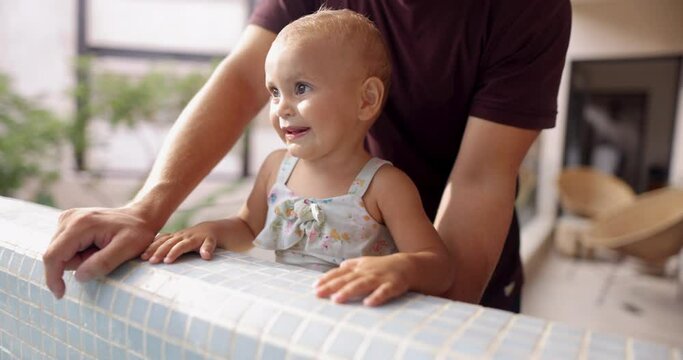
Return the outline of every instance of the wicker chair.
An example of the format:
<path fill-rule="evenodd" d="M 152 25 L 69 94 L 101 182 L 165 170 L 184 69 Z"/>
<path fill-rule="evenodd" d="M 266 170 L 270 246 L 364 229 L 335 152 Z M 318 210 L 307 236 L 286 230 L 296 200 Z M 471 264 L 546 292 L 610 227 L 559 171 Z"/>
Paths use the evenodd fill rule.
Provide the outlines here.
<path fill-rule="evenodd" d="M 595 220 L 592 227 L 586 232 L 584 240 L 588 245 L 611 248 L 636 257 L 653 264 L 662 264 L 668 258 L 677 254 L 683 247 L 683 190 L 669 187 L 648 192 L 641 194 L 630 204 L 602 216 Z"/>
<path fill-rule="evenodd" d="M 577 167 L 564 169 L 559 176 L 558 184 L 561 206 L 566 212 L 590 218 L 596 218 L 629 204 L 633 202 L 636 196 L 632 188 L 626 183 L 617 177 L 586 167 Z"/>

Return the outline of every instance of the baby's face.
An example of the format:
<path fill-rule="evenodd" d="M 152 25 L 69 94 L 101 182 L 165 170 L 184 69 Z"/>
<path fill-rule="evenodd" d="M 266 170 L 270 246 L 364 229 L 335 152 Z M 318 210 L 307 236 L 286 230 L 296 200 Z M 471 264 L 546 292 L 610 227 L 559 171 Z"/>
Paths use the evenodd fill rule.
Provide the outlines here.
<path fill-rule="evenodd" d="M 358 109 L 360 104 L 360 96 L 361 86 L 364 79 L 357 60 L 347 51 L 321 38 L 296 41 L 278 39 L 271 48 L 266 59 L 266 86 L 271 95 L 270 110 L 270 117 L 272 124 L 292 155 L 306 159 L 314 159 L 323 157 L 352 146 L 354 141 L 359 135 Z"/>

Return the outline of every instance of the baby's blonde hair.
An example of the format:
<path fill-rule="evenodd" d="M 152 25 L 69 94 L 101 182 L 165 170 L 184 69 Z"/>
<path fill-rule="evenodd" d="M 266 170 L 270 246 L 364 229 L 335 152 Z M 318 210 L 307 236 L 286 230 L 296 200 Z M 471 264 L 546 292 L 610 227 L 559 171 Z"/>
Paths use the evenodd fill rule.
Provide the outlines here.
<path fill-rule="evenodd" d="M 368 18 L 358 13 L 347 9 L 337 10 L 328 9 L 323 7 L 315 13 L 302 17 L 287 25 L 278 35 L 278 39 L 294 40 L 298 39 L 323 36 L 327 41 L 334 41 L 342 45 L 351 45 L 347 47 L 358 52 L 359 57 L 366 65 L 368 78 L 374 76 L 380 79 L 385 86 L 384 99 L 388 94 L 391 75 L 391 63 L 388 48 L 382 34 Z"/>

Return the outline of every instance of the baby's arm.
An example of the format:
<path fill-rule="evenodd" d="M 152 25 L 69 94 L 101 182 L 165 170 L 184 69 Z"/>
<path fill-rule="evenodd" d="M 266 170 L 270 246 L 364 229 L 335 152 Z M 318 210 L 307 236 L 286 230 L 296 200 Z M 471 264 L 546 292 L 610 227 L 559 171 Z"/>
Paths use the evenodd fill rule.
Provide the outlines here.
<path fill-rule="evenodd" d="M 140 257 L 144 260 L 148 260 L 152 263 L 164 262 L 171 263 L 183 254 L 192 251 L 198 251 L 202 257 L 207 260 L 211 258 L 216 247 L 238 251 L 244 251 L 250 248 L 255 237 L 263 227 L 267 212 L 267 193 L 274 180 L 275 173 L 284 155 L 284 151 L 280 150 L 270 154 L 263 164 L 256 177 L 254 185 L 247 200 L 236 216 L 225 219 L 203 222 L 191 227 L 172 233 L 158 235 Z"/>
<path fill-rule="evenodd" d="M 377 257 L 362 257 L 345 261 L 340 267 L 325 274 L 318 282 L 318 295 L 324 297 L 331 296 L 333 301 L 342 302 L 361 296 L 370 295 L 365 298 L 364 304 L 372 306 L 381 304 L 409 290 L 431 295 L 441 295 L 449 288 L 453 278 L 453 271 L 450 256 L 444 244 L 423 209 L 420 197 L 416 187 L 406 174 L 394 167 L 384 166 L 378 172 L 371 185 L 372 197 L 366 196 L 366 203 L 375 199 L 383 221 L 389 229 L 400 252 L 392 255 Z"/>

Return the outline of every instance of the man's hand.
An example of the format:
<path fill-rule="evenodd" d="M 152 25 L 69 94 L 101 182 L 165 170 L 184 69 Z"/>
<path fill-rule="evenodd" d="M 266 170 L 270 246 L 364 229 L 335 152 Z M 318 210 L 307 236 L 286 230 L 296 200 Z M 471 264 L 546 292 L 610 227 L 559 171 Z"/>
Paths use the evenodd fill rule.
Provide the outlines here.
<path fill-rule="evenodd" d="M 157 231 L 129 208 L 118 208 L 114 209 L 100 208 L 80 208 L 67 210 L 60 215 L 58 229 L 43 256 L 45 271 L 46 284 L 55 297 L 60 298 L 65 294 L 65 284 L 62 277 L 65 270 L 76 270 L 75 276 L 78 281 L 84 282 L 109 273 L 125 261 L 139 255 L 153 240 Z"/>
<path fill-rule="evenodd" d="M 404 271 L 403 260 L 398 253 L 393 255 L 372 257 L 362 257 L 347 260 L 341 263 L 340 267 L 329 271 L 316 282 L 316 292 L 319 297 L 330 297 L 335 303 L 341 303 L 364 296 L 363 304 L 367 306 L 375 306 L 380 305 L 408 291 L 410 286 L 408 278 Z"/>

